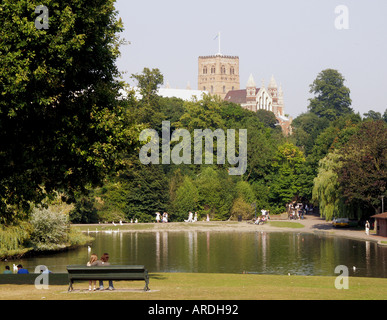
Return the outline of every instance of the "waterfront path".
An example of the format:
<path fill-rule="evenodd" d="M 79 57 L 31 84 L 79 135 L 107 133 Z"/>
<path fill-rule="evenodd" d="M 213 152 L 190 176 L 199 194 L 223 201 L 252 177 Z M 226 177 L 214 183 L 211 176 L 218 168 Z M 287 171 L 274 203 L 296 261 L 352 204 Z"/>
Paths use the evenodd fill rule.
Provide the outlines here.
<path fill-rule="evenodd" d="M 290 220 L 284 219 L 283 216 L 273 216 L 269 223 L 262 225 L 256 225 L 251 222 L 219 221 L 209 221 L 211 222 L 200 221 L 193 223 L 176 222 L 166 223 L 140 223 L 136 224 L 126 223 L 122 225 L 104 224 L 74 225 L 84 231 L 90 231 L 91 235 L 96 230 L 102 231 L 115 230 L 119 229 L 120 232 L 161 232 L 165 231 L 176 232 L 182 231 L 219 232 L 251 232 L 255 231 L 274 232 L 300 232 L 320 234 L 328 236 L 337 236 L 361 240 L 374 241 L 383 244 L 382 241 L 387 242 L 387 237 L 376 236 L 372 230 L 370 235 L 366 235 L 364 229 L 358 228 L 335 228 L 331 222 L 326 221 L 318 216 L 312 215 L 306 215 L 304 219 L 300 220 Z M 275 223 L 270 224 L 275 221 L 286 221 L 285 226 L 276 226 Z M 297 228 L 292 227 L 292 223 L 297 224 Z"/>

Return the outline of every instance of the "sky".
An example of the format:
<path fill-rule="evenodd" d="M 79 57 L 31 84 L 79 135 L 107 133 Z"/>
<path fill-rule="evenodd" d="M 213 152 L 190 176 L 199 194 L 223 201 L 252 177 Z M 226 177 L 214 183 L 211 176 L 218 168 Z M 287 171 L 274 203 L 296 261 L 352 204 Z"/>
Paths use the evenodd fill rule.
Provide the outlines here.
<path fill-rule="evenodd" d="M 117 62 L 118 69 L 124 73 L 123 77 L 130 85 L 135 85 L 130 75 L 142 72 L 143 68 L 159 68 L 171 87 L 185 89 L 189 83 L 192 89 L 197 89 L 198 65 L 198 56 L 218 54 L 218 41 L 214 39 L 219 31 L 221 35 L 221 53 L 225 55 L 237 55 L 240 60 L 240 80 L 241 88 L 245 88 L 249 75 L 252 74 L 258 86 L 265 80 L 266 87 L 273 74 L 278 85 L 281 84 L 284 92 L 285 113 L 294 118 L 307 111 L 308 100 L 314 96 L 309 92 L 310 86 L 321 71 L 329 68 L 338 70 L 346 80 L 345 85 L 351 90 L 352 109 L 362 115 L 370 110 L 374 110 L 383 114 L 387 107 L 387 0 L 381 0 L 246 0 L 145 0 L 139 1 L 117 0 L 116 7 L 123 21 L 125 30 L 120 36 L 131 43 L 121 48 L 121 56 Z M 343 11 L 339 6 L 344 6 L 348 11 Z"/>

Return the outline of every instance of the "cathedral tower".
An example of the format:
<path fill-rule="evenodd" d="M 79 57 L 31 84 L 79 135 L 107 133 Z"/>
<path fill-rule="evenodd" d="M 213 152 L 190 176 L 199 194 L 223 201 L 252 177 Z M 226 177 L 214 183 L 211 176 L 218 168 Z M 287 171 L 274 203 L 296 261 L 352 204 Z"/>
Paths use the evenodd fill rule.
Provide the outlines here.
<path fill-rule="evenodd" d="M 208 91 L 211 95 L 217 95 L 224 99 L 227 93 L 227 92 L 240 89 L 239 67 L 239 57 L 235 56 L 227 56 L 220 54 L 209 56 L 200 56 L 198 59 L 198 90 Z"/>

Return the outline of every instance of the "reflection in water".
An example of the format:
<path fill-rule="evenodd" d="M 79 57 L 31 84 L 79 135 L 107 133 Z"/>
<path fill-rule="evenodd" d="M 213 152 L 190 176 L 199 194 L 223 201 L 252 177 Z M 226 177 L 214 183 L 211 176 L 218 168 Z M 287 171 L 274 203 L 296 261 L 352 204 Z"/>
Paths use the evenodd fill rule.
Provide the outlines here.
<path fill-rule="evenodd" d="M 348 266 L 352 276 L 387 277 L 387 247 L 379 247 L 375 242 L 325 237 L 320 235 L 297 233 L 283 233 L 253 232 L 249 233 L 225 232 L 156 232 L 152 233 L 142 232 L 104 234 L 106 233 L 95 233 L 95 238 L 90 252 L 84 247 L 68 252 L 64 252 L 49 256 L 40 256 L 11 262 L 0 262 L 3 271 L 6 264 L 21 263 L 31 271 L 38 265 L 45 265 L 54 272 L 66 272 L 66 265 L 73 264 L 86 264 L 91 253 L 95 253 L 99 256 L 105 252 L 109 252 L 111 264 L 140 265 L 145 265 L 150 272 L 175 272 L 238 273 L 246 272 L 253 273 L 277 274 L 326 275 L 337 276 L 334 272 L 335 266 L 344 265 Z M 356 271 L 352 271 L 352 266 L 356 266 Z"/>

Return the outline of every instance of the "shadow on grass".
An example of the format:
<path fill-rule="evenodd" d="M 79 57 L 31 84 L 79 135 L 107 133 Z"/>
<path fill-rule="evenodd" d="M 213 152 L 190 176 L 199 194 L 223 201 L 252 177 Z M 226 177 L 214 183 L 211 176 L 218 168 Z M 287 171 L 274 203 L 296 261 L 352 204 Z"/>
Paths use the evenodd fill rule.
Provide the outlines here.
<path fill-rule="evenodd" d="M 166 280 L 167 279 L 164 274 L 151 273 L 153 274 L 149 274 L 149 278 L 152 279 L 162 280 Z"/>

